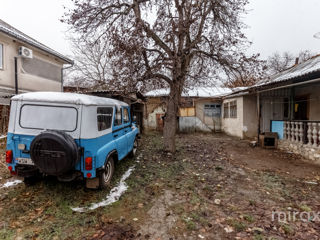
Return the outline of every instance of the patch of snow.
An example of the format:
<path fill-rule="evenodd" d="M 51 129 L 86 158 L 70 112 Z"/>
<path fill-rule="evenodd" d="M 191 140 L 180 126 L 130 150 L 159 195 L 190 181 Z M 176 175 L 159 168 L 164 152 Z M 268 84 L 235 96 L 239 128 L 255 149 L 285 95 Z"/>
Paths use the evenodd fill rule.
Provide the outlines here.
<path fill-rule="evenodd" d="M 0 185 L 0 189 L 3 188 L 8 188 L 14 186 L 23 182 L 24 181 L 19 180 L 15 180 L 13 181 L 9 181 L 4 184 L 1 186 Z"/>
<path fill-rule="evenodd" d="M 39 102 L 62 103 L 73 104 L 94 105 L 115 105 L 128 106 L 128 104 L 114 99 L 87 95 L 83 94 L 72 93 L 64 92 L 27 92 L 29 93 L 25 93 L 17 95 L 11 98 L 12 100 L 17 101 L 24 101 Z"/>
<path fill-rule="evenodd" d="M 309 181 L 305 181 L 305 183 L 314 185 L 318 185 L 318 183 L 317 182 Z"/>
<path fill-rule="evenodd" d="M 227 225 L 224 229 L 226 233 L 230 233 L 234 231 L 234 229 L 232 227 L 228 226 Z"/>
<path fill-rule="evenodd" d="M 93 203 L 88 207 L 80 207 L 70 208 L 74 211 L 79 212 L 85 212 L 91 210 L 97 209 L 97 208 L 106 206 L 111 204 L 119 200 L 119 199 L 122 195 L 128 188 L 127 183 L 126 185 L 125 181 L 131 174 L 134 169 L 134 166 L 128 169 L 121 178 L 117 186 L 111 189 L 110 193 L 109 194 L 106 199 L 98 203 Z"/>
<path fill-rule="evenodd" d="M 189 89 L 185 89 L 182 93 L 182 97 L 219 97 L 227 95 L 233 92 L 230 88 L 216 87 L 196 87 Z M 168 96 L 169 94 L 169 89 L 167 88 L 161 88 L 163 89 L 158 89 L 150 91 L 145 94 L 145 96 L 149 97 L 153 97 Z"/>
<path fill-rule="evenodd" d="M 3 139 L 7 137 L 7 135 L 2 135 L 1 134 L 0 139 Z"/>

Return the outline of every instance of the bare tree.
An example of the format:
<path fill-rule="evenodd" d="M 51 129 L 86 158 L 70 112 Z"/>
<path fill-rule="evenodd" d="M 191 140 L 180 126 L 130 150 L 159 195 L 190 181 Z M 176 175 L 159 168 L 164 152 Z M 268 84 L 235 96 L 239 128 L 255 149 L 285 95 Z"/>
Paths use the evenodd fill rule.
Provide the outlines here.
<path fill-rule="evenodd" d="M 268 58 L 267 63 L 267 69 L 269 74 L 274 74 L 279 73 L 294 66 L 296 64 L 296 60 L 298 60 L 298 64 L 299 63 L 309 60 L 314 54 L 313 54 L 308 50 L 303 50 L 305 51 L 300 51 L 297 57 L 296 57 L 291 53 L 287 51 L 281 54 L 277 52 L 274 53 Z"/>
<path fill-rule="evenodd" d="M 256 76 L 249 76 L 245 78 L 241 77 L 232 79 L 230 79 L 224 83 L 224 86 L 230 88 L 243 87 L 247 87 L 252 86 L 261 80 L 261 78 L 259 78 Z"/>
<path fill-rule="evenodd" d="M 82 86 L 93 87 L 105 85 L 109 81 L 110 77 L 109 73 L 111 70 L 109 62 L 107 56 L 107 49 L 108 43 L 102 39 L 92 39 L 84 35 L 80 36 L 76 36 L 69 37 L 71 44 L 74 62 L 75 62 L 74 67 L 68 72 L 69 81 L 76 85 Z"/>
<path fill-rule="evenodd" d="M 312 58 L 312 57 L 316 55 L 316 54 L 308 50 L 304 50 L 300 51 L 298 56 L 299 60 L 299 62 L 303 62 L 308 60 Z"/>
<path fill-rule="evenodd" d="M 168 98 L 164 129 L 165 149 L 171 152 L 175 151 L 175 135 L 177 127 L 177 119 L 178 107 L 182 90 L 187 82 L 199 83 L 209 78 L 222 77 L 230 78 L 251 75 L 256 71 L 257 55 L 247 57 L 244 53 L 249 44 L 245 36 L 241 31 L 244 26 L 242 22 L 241 17 L 249 0 L 107 0 L 74 0 L 75 8 L 66 13 L 64 20 L 80 32 L 94 37 L 98 29 L 102 33 L 100 37 L 108 41 L 109 45 L 108 56 L 111 62 L 113 79 L 126 86 L 145 84 L 165 84 L 170 87 L 170 93 Z"/>
<path fill-rule="evenodd" d="M 268 63 L 268 70 L 270 74 L 274 74 L 279 73 L 287 69 L 292 65 L 294 61 L 294 57 L 291 53 L 287 52 L 285 52 L 281 54 L 277 52 L 275 52 L 269 57 L 267 61 Z"/>

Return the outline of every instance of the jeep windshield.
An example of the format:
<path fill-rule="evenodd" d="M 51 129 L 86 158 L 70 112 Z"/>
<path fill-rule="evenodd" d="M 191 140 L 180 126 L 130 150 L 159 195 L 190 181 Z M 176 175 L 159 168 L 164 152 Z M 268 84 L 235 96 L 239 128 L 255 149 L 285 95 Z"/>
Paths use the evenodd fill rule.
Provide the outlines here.
<path fill-rule="evenodd" d="M 19 123 L 22 128 L 35 129 L 61 130 L 71 132 L 76 130 L 77 126 L 77 122 L 78 114 L 77 109 L 73 107 L 61 106 L 39 105 L 25 104 L 21 107 Z"/>

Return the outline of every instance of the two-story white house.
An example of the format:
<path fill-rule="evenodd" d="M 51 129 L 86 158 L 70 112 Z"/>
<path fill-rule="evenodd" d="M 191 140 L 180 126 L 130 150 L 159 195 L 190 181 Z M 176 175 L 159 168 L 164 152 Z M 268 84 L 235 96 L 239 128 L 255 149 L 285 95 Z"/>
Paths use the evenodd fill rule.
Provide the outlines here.
<path fill-rule="evenodd" d="M 5 131 L 9 109 L 10 97 L 18 93 L 33 91 L 63 91 L 63 69 L 73 64 L 73 61 L 54 50 L 48 47 L 23 33 L 0 19 L 0 112 L 1 116 L 0 121 L 0 133 Z"/>

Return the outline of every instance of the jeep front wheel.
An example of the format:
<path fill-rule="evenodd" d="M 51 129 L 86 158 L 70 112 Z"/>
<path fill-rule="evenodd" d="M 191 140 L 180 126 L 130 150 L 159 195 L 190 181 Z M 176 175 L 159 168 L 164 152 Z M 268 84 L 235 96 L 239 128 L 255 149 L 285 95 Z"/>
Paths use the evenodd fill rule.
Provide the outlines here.
<path fill-rule="evenodd" d="M 129 156 L 133 158 L 134 157 L 135 157 L 137 152 L 138 146 L 138 141 L 136 137 L 133 144 L 133 147 L 130 153 L 129 152 Z"/>
<path fill-rule="evenodd" d="M 104 189 L 110 184 L 114 171 L 114 161 L 112 156 L 110 156 L 107 160 L 104 168 L 99 174 L 99 187 L 100 189 Z"/>

